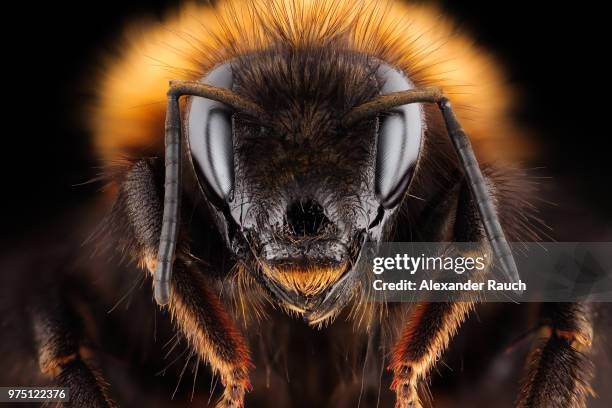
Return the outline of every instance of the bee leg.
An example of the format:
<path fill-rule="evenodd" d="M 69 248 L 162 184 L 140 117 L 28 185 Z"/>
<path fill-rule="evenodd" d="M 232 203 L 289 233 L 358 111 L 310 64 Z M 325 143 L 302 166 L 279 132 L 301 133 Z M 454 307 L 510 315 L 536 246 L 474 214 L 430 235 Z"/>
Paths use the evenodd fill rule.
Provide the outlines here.
<path fill-rule="evenodd" d="M 31 309 L 31 317 L 34 337 L 38 353 L 39 366 L 43 374 L 50 376 L 58 387 L 66 387 L 69 391 L 69 402 L 66 406 L 94 408 L 110 408 L 115 406 L 108 396 L 106 390 L 106 385 L 101 376 L 89 367 L 82 358 L 79 348 L 79 343 L 76 338 L 74 326 L 74 321 L 68 308 L 55 293 L 48 291 L 46 295 L 41 295 Z"/>
<path fill-rule="evenodd" d="M 113 207 L 108 224 L 108 229 L 123 251 L 130 254 L 140 265 L 145 267 L 153 274 L 155 270 L 155 265 L 161 227 L 163 209 L 160 199 L 163 168 L 163 161 L 151 157 L 151 159 L 143 159 L 133 164 L 121 182 L 119 193 Z"/>
<path fill-rule="evenodd" d="M 402 329 L 393 351 L 389 368 L 395 374 L 390 388 L 396 392 L 396 408 L 416 408 L 422 406 L 418 390 L 421 381 L 425 380 L 429 372 L 448 345 L 451 339 L 474 307 L 475 302 L 467 300 L 459 302 L 427 302 L 416 304 L 412 309 L 406 325 Z M 460 179 L 455 186 L 449 190 L 447 195 L 430 213 L 431 221 L 424 224 L 434 226 L 434 231 L 443 235 L 432 238 L 439 241 L 465 242 L 478 243 L 483 247 L 488 246 L 478 212 L 467 183 Z M 454 219 L 452 225 L 435 225 L 435 221 Z"/>
<path fill-rule="evenodd" d="M 213 370 L 219 374 L 225 389 L 222 397 L 217 406 L 222 407 L 243 407 L 245 393 L 250 390 L 249 371 L 252 367 L 249 351 L 246 342 L 222 304 L 218 296 L 210 287 L 201 272 L 192 265 L 182 262 L 176 262 L 172 281 L 173 289 L 170 299 L 169 308 L 178 327 L 201 358 L 209 362 Z"/>
<path fill-rule="evenodd" d="M 420 381 L 424 380 L 433 366 L 473 307 L 473 302 L 441 302 L 439 303 L 420 303 L 415 305 L 408 322 L 402 331 L 393 351 L 389 368 L 393 371 L 394 377 L 391 387 L 396 393 L 396 408 L 415 408 L 423 406 L 418 394 L 418 388 Z"/>
<path fill-rule="evenodd" d="M 553 408 L 577 408 L 586 406 L 586 398 L 594 393 L 590 385 L 592 374 L 592 363 L 589 357 L 593 336 L 592 311 L 589 305 L 582 303 L 547 303 L 542 305 L 541 315 L 543 326 L 539 334 L 539 339 L 530 354 L 527 361 L 526 373 L 523 379 L 516 407 L 525 408 L 538 408 L 542 407 Z"/>
<path fill-rule="evenodd" d="M 216 293 L 211 289 L 202 272 L 192 264 L 186 246 L 178 247 L 172 280 L 173 289 L 168 307 L 178 328 L 201 358 L 209 363 L 213 371 L 219 374 L 225 389 L 218 407 L 242 407 L 244 403 L 244 395 L 250 388 L 248 373 L 252 365 L 246 342 L 224 307 Z M 163 162 L 155 159 L 137 161 L 126 175 L 113 211 L 114 223 L 130 227 L 123 235 L 129 240 L 125 245 L 134 253 L 138 262 L 154 274 L 162 220 L 162 209 L 159 186 L 157 182 Z"/>

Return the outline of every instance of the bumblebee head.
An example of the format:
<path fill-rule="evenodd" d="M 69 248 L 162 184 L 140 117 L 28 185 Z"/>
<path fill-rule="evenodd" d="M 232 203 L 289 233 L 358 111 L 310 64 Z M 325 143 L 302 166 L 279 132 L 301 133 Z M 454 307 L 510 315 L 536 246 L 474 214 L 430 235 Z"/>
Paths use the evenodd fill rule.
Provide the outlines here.
<path fill-rule="evenodd" d="M 251 258 L 261 279 L 272 293 L 289 308 L 305 314 L 315 309 L 347 280 L 359 257 L 363 242 L 382 240 L 387 222 L 395 212 L 408 188 L 418 160 L 425 128 L 422 107 L 418 104 L 406 104 L 347 125 L 343 119 L 354 108 L 380 95 L 413 89 L 414 85 L 401 71 L 366 55 L 331 48 L 277 49 L 245 56 L 218 66 L 205 75 L 200 83 L 224 90 L 232 101 L 226 102 L 196 96 L 189 99 L 183 121 L 184 135 L 193 165 L 204 194 L 218 210 L 219 227 L 226 232 L 227 243 L 240 257 Z"/>

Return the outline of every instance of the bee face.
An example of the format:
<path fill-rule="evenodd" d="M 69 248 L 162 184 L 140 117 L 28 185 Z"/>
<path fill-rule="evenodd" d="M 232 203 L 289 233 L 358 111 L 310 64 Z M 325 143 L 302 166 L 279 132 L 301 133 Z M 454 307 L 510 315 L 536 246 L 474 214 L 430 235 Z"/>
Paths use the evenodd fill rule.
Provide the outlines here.
<path fill-rule="evenodd" d="M 382 92 L 408 89 L 412 85 L 402 73 L 381 62 L 361 54 L 329 48 L 290 50 L 279 48 L 241 58 L 215 68 L 201 80 L 206 83 L 229 89 L 260 106 L 268 115 L 264 118 L 254 118 L 228 109 L 220 103 L 201 98 L 192 98 L 186 120 L 187 137 L 195 168 L 207 197 L 224 209 L 224 222 L 234 225 L 241 232 L 229 238 L 239 257 L 250 259 L 270 289 L 294 310 L 304 312 L 324 298 L 344 275 L 349 274 L 359 255 L 364 241 L 381 241 L 385 229 L 407 188 L 418 157 L 424 128 L 420 107 L 416 105 L 401 107 L 380 118 L 365 120 L 351 127 L 342 127 L 342 118 L 354 106 L 369 100 Z"/>
<path fill-rule="evenodd" d="M 257 323 L 266 312 L 263 297 L 286 311 L 297 311 L 311 327 L 331 322 L 346 305 L 352 308 L 346 317 L 365 333 L 363 337 L 352 336 L 348 344 L 343 326 L 324 335 L 323 343 L 330 344 L 338 333 L 346 351 L 339 357 L 370 355 L 371 346 L 391 351 L 379 359 L 392 370 L 397 405 L 422 405 L 418 390 L 472 306 L 471 297 L 459 302 L 424 302 L 409 308 L 370 301 L 363 274 L 371 250 L 382 240 L 478 242 L 478 248 L 491 253 L 510 279 L 519 276 L 501 224 L 509 225 L 514 239 L 538 241 L 529 212 L 533 211 L 516 176 L 487 166 L 488 178 L 482 173 L 474 150 L 490 164 L 513 148 L 516 133 L 507 111 L 511 97 L 494 63 L 435 9 L 420 2 L 266 0 L 226 0 L 202 5 L 191 4 L 166 23 L 156 24 L 139 41 L 131 37 L 124 56 L 111 62 L 100 84 L 99 99 L 92 120 L 98 151 L 110 168 L 109 175 L 117 189 L 115 202 L 107 223 L 108 242 L 147 268 L 153 277 L 156 303 L 167 306 L 168 313 L 198 358 L 209 363 L 225 385 L 219 406 L 242 407 L 250 384 L 251 358 L 248 345 L 250 339 L 263 347 L 256 363 L 274 370 L 274 358 L 266 358 L 267 340 L 276 349 L 292 338 L 266 329 L 287 324 L 281 319 Z M 352 383 L 350 369 L 341 389 L 331 389 L 334 403 L 354 402 L 352 390 L 368 391 Z M 551 328 L 551 340 L 565 357 L 572 347 Z M 125 269 L 109 264 L 109 283 L 126 281 Z M 539 385 L 529 378 L 519 400 L 533 400 Z M 42 316 L 27 316 L 57 323 L 65 318 L 45 313 L 59 308 L 41 304 Z M 587 322 L 587 312 L 568 310 L 568 326 Z M 114 292 L 104 289 L 97 303 L 101 308 Z M 136 159 L 116 171 L 115 162 L 127 156 Z M 103 263 L 95 263 L 91 276 L 98 282 Z M 243 321 L 250 338 L 243 338 L 235 319 Z M 81 314 L 68 310 L 67 328 Z M 324 393 L 315 393 L 314 405 L 325 404 Z M 532 367 L 543 362 L 536 347 Z M 569 390 L 561 398 L 578 401 Z M 422 105 L 427 103 L 427 133 Z M 576 358 L 576 373 L 585 361 Z M 416 200 L 403 200 L 408 191 Z M 287 398 L 296 390 L 285 387 Z M 577 382 L 587 385 L 580 373 Z M 395 338 L 392 350 L 386 346 Z"/>

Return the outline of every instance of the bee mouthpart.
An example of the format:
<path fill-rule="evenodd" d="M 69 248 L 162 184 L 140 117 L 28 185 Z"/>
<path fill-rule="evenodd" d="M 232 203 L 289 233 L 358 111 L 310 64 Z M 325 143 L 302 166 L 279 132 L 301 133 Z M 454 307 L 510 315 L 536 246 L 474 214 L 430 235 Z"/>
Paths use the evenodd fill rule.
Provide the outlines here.
<path fill-rule="evenodd" d="M 262 269 L 264 274 L 269 278 L 275 281 L 279 286 L 288 291 L 308 297 L 316 296 L 328 290 L 330 286 L 337 282 L 344 273 L 349 269 L 349 262 L 341 262 L 343 263 L 320 264 L 288 263 L 276 265 L 263 264 Z"/>
<path fill-rule="evenodd" d="M 260 274 L 263 283 L 283 307 L 300 315 L 310 324 L 318 324 L 336 316 L 351 298 L 358 283 L 359 273 L 356 273 L 355 268 L 362 258 L 362 250 L 367 239 L 366 231 L 360 231 L 350 245 L 337 240 L 312 242 L 307 245 L 288 245 L 280 241 L 272 241 L 264 244 L 259 258 Z"/>

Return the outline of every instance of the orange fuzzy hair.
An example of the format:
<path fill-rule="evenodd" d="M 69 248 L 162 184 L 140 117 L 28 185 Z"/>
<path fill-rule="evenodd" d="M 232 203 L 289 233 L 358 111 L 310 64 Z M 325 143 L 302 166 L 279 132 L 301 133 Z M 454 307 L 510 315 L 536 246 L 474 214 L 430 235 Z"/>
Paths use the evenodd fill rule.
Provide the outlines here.
<path fill-rule="evenodd" d="M 498 68 L 489 56 L 473 44 L 472 40 L 455 29 L 452 23 L 431 5 L 407 4 L 382 0 L 225 0 L 214 6 L 187 4 L 177 13 L 161 22 L 137 24 L 127 31 L 119 56 L 108 58 L 99 81 L 97 101 L 89 115 L 95 146 L 104 163 L 111 164 L 117 160 L 135 155 L 160 155 L 163 150 L 165 99 L 169 79 L 199 79 L 214 66 L 235 56 L 265 48 L 278 40 L 297 47 L 301 45 L 323 45 L 341 36 L 346 38 L 347 47 L 379 58 L 400 68 L 419 86 L 439 86 L 453 102 L 458 115 L 473 142 L 477 154 L 487 161 L 517 157 L 517 138 L 508 115 L 512 97 Z"/>
<path fill-rule="evenodd" d="M 288 290 L 308 296 L 315 296 L 322 292 L 340 279 L 341 275 L 348 269 L 346 264 L 339 265 L 321 266 L 309 268 L 293 267 L 282 267 L 276 268 L 263 265 L 263 272 Z"/>

